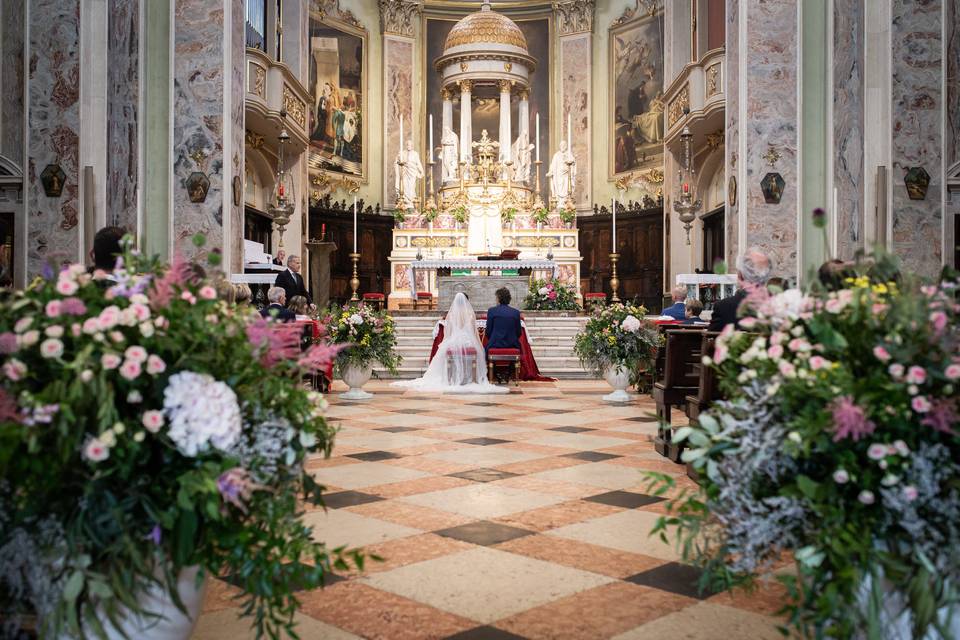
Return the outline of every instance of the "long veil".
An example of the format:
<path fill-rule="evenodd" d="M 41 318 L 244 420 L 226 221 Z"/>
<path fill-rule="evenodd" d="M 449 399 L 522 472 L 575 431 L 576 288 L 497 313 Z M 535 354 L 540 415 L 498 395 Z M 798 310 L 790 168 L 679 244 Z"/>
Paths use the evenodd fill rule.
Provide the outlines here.
<path fill-rule="evenodd" d="M 488 383 L 485 353 L 477 332 L 475 312 L 466 296 L 462 293 L 457 293 L 443 323 L 444 337 L 423 377 L 408 381 L 399 381 L 393 384 L 425 391 L 442 391 L 460 393 L 480 393 L 484 394 L 509 393 L 509 389 Z"/>

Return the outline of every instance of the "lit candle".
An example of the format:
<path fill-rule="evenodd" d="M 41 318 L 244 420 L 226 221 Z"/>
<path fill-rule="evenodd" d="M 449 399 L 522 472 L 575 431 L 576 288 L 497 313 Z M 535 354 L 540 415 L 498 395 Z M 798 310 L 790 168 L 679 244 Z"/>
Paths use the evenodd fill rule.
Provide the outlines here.
<path fill-rule="evenodd" d="M 612 252 L 617 253 L 616 228 L 616 221 L 617 205 L 616 198 L 612 198 Z"/>
<path fill-rule="evenodd" d="M 433 124 L 432 113 L 429 116 L 429 143 L 428 160 L 431 164 L 433 161 Z"/>
<path fill-rule="evenodd" d="M 535 137 L 536 149 L 536 161 L 540 162 L 540 143 L 539 145 L 540 137 L 540 125 L 539 112 L 537 112 L 535 119 L 535 125 L 536 133 Z"/>
<path fill-rule="evenodd" d="M 355 194 L 353 200 L 353 210 L 354 228 L 353 249 L 353 253 L 357 253 L 357 242 L 358 228 L 357 205 L 357 199 Z"/>

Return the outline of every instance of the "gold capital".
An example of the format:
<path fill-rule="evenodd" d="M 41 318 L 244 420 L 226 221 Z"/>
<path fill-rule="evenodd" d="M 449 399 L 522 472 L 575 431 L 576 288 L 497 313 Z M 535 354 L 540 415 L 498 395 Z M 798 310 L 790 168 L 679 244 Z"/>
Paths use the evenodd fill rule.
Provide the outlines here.
<path fill-rule="evenodd" d="M 473 81 L 471 80 L 460 80 L 458 84 L 462 93 L 469 93 L 472 91 Z"/>
<path fill-rule="evenodd" d="M 442 100 L 445 101 L 451 100 L 453 96 L 453 92 L 447 87 L 442 87 L 440 94 Z"/>
<path fill-rule="evenodd" d="M 518 91 L 518 96 L 521 101 L 529 101 L 530 92 L 529 88 L 525 87 Z"/>
<path fill-rule="evenodd" d="M 499 88 L 501 93 L 510 93 L 513 82 L 509 80 L 500 80 L 498 84 L 499 84 Z"/>

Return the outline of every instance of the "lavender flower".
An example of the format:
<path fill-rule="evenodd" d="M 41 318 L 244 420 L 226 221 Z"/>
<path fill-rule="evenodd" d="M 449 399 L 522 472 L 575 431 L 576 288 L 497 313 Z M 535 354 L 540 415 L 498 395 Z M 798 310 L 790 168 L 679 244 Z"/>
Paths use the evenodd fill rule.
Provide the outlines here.
<path fill-rule="evenodd" d="M 162 529 L 159 524 L 155 524 L 148 535 L 147 535 L 146 539 L 152 541 L 154 545 L 159 546 L 162 540 Z"/>
<path fill-rule="evenodd" d="M 240 467 L 235 467 L 221 474 L 217 481 L 217 487 L 225 503 L 231 503 L 245 513 L 247 509 L 246 504 L 250 499 L 254 491 L 263 487 L 252 481 L 247 470 Z"/>
<path fill-rule="evenodd" d="M 830 406 L 832 413 L 834 428 L 833 441 L 837 442 L 848 437 L 856 441 L 861 438 L 874 432 L 876 425 L 867 418 L 863 409 L 856 404 L 850 396 L 843 396 L 836 399 Z"/>

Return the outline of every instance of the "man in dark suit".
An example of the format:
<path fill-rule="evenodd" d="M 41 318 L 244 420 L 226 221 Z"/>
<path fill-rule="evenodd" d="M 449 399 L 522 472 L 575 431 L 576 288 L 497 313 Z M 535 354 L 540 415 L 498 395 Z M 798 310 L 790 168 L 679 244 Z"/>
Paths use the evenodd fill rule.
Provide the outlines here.
<path fill-rule="evenodd" d="M 738 309 L 748 293 L 746 289 L 749 286 L 764 286 L 769 278 L 772 265 L 769 257 L 757 247 L 751 247 L 738 260 L 737 265 L 738 289 L 734 294 L 715 303 L 708 329 L 712 331 L 720 331 L 726 326 L 735 323 L 739 324 Z"/>
<path fill-rule="evenodd" d="M 509 306 L 511 299 L 510 291 L 506 288 L 501 288 L 496 291 L 496 296 L 499 304 L 488 309 L 485 330 L 485 335 L 487 339 L 486 349 L 495 348 L 509 348 L 520 349 L 521 322 L 519 310 Z"/>
<path fill-rule="evenodd" d="M 269 305 L 260 311 L 261 316 L 265 318 L 273 318 L 281 322 L 292 322 L 296 320 L 296 316 L 294 312 L 285 307 L 286 295 L 283 289 L 277 285 L 269 289 L 267 295 Z"/>
<path fill-rule="evenodd" d="M 687 289 L 685 285 L 676 285 L 671 291 L 671 296 L 674 303 L 670 306 L 665 308 L 661 311 L 661 315 L 670 317 L 676 320 L 685 320 L 685 300 L 687 296 Z"/>
<path fill-rule="evenodd" d="M 289 300 L 298 295 L 306 297 L 308 301 L 312 300 L 312 296 L 306 287 L 302 275 L 300 274 L 301 266 L 301 261 L 299 256 L 295 255 L 290 255 L 287 259 L 287 269 L 278 273 L 275 282 L 275 286 L 283 288 L 286 294 L 286 299 Z"/>

